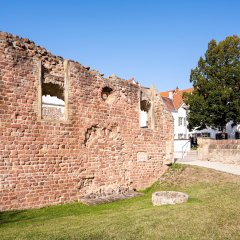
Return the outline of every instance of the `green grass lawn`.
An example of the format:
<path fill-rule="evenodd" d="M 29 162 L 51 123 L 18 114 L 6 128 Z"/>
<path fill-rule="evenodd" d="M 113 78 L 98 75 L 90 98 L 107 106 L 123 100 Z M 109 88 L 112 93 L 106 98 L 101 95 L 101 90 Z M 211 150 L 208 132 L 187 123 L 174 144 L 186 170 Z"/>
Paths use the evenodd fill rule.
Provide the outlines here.
<path fill-rule="evenodd" d="M 113 239 L 132 239 L 136 240 L 143 239 L 198 239 L 240 239 L 240 177 L 218 172 L 213 170 L 187 166 L 173 165 L 165 175 L 156 183 L 150 188 L 144 191 L 144 196 L 112 203 L 95 206 L 87 206 L 79 203 L 56 206 L 33 210 L 23 211 L 15 211 L 0 213 L 0 239 L 52 239 L 84 239 L 88 240 Z M 189 194 L 190 198 L 188 202 L 183 204 L 154 207 L 151 203 L 151 193 L 158 190 L 171 190 L 182 191 Z"/>

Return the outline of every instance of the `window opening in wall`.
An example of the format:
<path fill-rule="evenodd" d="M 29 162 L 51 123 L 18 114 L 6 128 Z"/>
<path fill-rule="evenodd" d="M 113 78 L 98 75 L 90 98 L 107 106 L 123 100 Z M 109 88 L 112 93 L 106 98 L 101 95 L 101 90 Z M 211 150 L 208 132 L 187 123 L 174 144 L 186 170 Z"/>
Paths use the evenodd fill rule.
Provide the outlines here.
<path fill-rule="evenodd" d="M 211 136 L 210 133 L 206 132 L 203 132 L 201 137 L 205 138 L 209 138 Z"/>
<path fill-rule="evenodd" d="M 178 134 L 178 139 L 186 139 L 186 134 Z"/>
<path fill-rule="evenodd" d="M 115 100 L 115 95 L 113 93 L 113 89 L 109 87 L 105 87 L 102 89 L 101 96 L 102 100 L 107 103 L 110 104 L 112 104 Z"/>
<path fill-rule="evenodd" d="M 150 114 L 151 103 L 149 101 L 145 100 L 141 100 L 140 103 L 140 127 L 143 128 L 148 128 L 150 127 L 150 123 L 151 119 Z"/>
<path fill-rule="evenodd" d="M 179 117 L 178 120 L 178 126 L 184 125 L 183 124 L 183 117 Z"/>
<path fill-rule="evenodd" d="M 202 137 L 203 138 L 210 138 L 211 137 L 211 133 L 207 132 L 204 132 L 200 133 L 193 133 L 192 136 L 196 138 Z"/>
<path fill-rule="evenodd" d="M 65 103 L 64 100 L 64 88 L 59 85 L 60 84 L 47 83 L 43 83 L 42 86 L 42 119 L 55 120 L 64 120 Z"/>
<path fill-rule="evenodd" d="M 101 96 L 104 101 L 106 101 L 109 96 L 112 92 L 113 90 L 109 87 L 104 87 L 102 90 Z"/>

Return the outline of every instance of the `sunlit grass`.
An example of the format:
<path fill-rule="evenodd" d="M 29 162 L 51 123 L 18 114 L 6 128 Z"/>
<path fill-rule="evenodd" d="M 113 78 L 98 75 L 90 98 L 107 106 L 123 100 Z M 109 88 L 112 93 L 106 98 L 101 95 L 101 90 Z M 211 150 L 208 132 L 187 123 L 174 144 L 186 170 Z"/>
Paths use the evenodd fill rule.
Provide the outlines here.
<path fill-rule="evenodd" d="M 0 239 L 87 239 L 85 240 L 94 239 L 98 240 L 103 239 L 182 239 L 240 239 L 240 177 L 217 172 L 212 170 L 177 165 L 173 165 L 173 167 L 156 183 L 150 188 L 144 190 L 144 195 L 136 198 L 95 206 L 87 206 L 79 203 L 62 205 L 39 209 L 24 211 L 16 211 L 0 213 Z M 171 190 L 182 191 L 189 194 L 190 198 L 188 202 L 183 204 L 157 207 L 152 206 L 151 201 L 151 193 L 160 190 Z"/>

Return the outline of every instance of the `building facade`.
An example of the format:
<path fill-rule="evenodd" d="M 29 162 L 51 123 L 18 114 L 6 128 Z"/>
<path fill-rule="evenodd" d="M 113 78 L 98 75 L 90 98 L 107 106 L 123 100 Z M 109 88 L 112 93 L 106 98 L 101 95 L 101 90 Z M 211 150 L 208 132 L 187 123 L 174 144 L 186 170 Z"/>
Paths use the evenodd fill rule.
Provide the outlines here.
<path fill-rule="evenodd" d="M 186 92 L 190 92 L 194 89 L 191 88 L 183 90 L 179 90 L 179 88 L 174 89 L 176 90 L 171 90 L 164 92 L 160 92 L 161 95 L 167 107 L 172 114 L 172 115 L 174 119 L 174 139 L 189 139 L 190 135 L 190 133 L 187 127 L 187 107 L 183 100 L 183 93 Z"/>
<path fill-rule="evenodd" d="M 167 107 L 172 114 L 174 119 L 174 139 L 188 139 L 192 136 L 215 139 L 217 134 L 220 132 L 218 130 L 207 127 L 206 129 L 189 131 L 187 127 L 188 124 L 187 119 L 187 107 L 183 99 L 183 95 L 185 92 L 188 93 L 193 91 L 193 88 L 183 89 L 185 90 L 179 90 L 177 87 L 175 90 L 171 90 L 164 92 L 160 93 Z M 239 138 L 238 130 L 240 127 L 236 126 L 232 127 L 232 122 L 229 122 L 226 126 L 226 133 L 228 134 L 228 138 L 233 139 Z"/>
<path fill-rule="evenodd" d="M 163 92 L 159 93 L 162 97 L 165 104 L 170 112 L 171 112 L 174 119 L 174 154 L 175 158 L 182 158 L 185 153 L 191 149 L 190 137 L 197 138 L 201 137 L 202 138 L 209 138 L 216 139 L 216 135 L 220 132 L 219 131 L 208 127 L 208 128 L 201 130 L 197 130 L 189 131 L 187 125 L 188 125 L 187 118 L 187 107 L 183 99 L 183 95 L 185 92 L 189 93 L 193 91 L 193 88 L 183 89 L 185 90 L 179 90 L 177 87 L 176 89 Z M 226 125 L 226 132 L 229 139 L 239 139 L 240 135 L 240 125 L 232 127 L 231 122 Z"/>

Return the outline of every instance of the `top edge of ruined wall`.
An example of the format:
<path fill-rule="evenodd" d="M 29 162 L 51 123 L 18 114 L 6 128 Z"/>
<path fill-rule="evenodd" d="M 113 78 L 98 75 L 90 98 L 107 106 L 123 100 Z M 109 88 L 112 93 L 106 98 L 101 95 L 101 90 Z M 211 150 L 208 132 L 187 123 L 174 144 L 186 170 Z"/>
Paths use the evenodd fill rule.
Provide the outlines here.
<path fill-rule="evenodd" d="M 54 55 L 46 49 L 45 48 L 35 44 L 36 43 L 32 41 L 27 38 L 23 38 L 16 35 L 11 34 L 6 32 L 0 32 L 0 39 L 4 40 L 8 45 L 5 45 L 6 49 L 8 47 L 13 47 L 18 50 L 27 52 L 29 57 L 37 56 L 36 57 L 44 56 L 49 55 L 47 56 L 52 57 L 61 61 L 65 60 L 63 58 L 63 57 Z M 42 60 L 44 61 L 44 57 Z"/>
<path fill-rule="evenodd" d="M 32 41 L 27 38 L 23 38 L 9 33 L 0 31 L 0 40 L 5 43 L 4 47 L 7 48 L 13 48 L 20 51 L 21 52 L 25 52 L 25 54 L 29 57 L 34 57 L 42 61 L 43 65 L 46 66 L 47 69 L 49 65 L 58 65 L 58 64 L 62 65 L 64 60 L 64 58 L 60 56 L 56 56 L 54 55 L 45 48 L 41 46 L 37 45 Z M 140 86 L 140 84 L 134 80 L 134 78 L 127 80 L 124 79 L 119 77 L 114 74 L 108 77 L 109 78 L 103 78 L 104 74 L 102 74 L 98 71 L 94 69 L 90 70 L 90 67 L 81 65 L 79 62 L 72 60 L 67 60 L 70 62 L 75 64 L 79 67 L 82 68 L 90 74 L 90 75 L 99 77 L 100 78 L 112 81 L 123 81 L 126 83 L 135 85 Z"/>
<path fill-rule="evenodd" d="M 231 144 L 238 144 L 239 146 L 240 142 L 240 139 L 225 139 L 219 140 L 208 138 L 198 138 L 198 144 L 199 146 L 214 144 L 220 145 Z"/>

